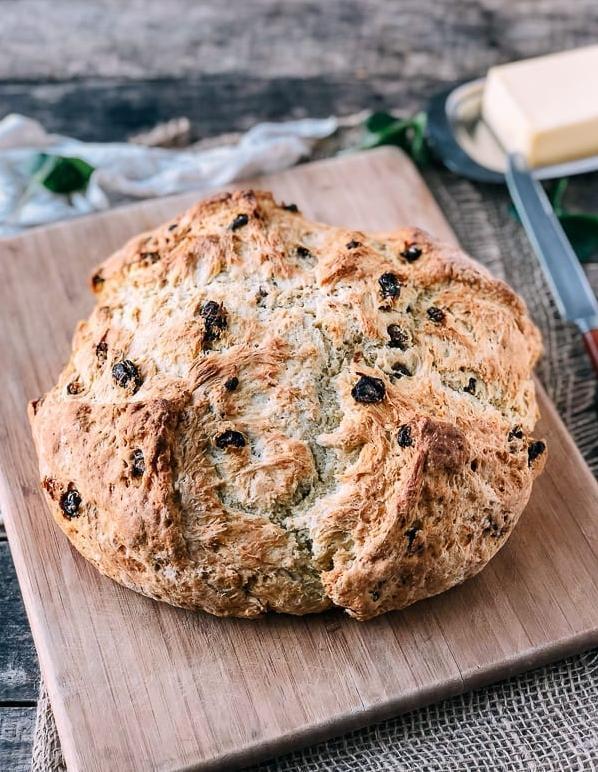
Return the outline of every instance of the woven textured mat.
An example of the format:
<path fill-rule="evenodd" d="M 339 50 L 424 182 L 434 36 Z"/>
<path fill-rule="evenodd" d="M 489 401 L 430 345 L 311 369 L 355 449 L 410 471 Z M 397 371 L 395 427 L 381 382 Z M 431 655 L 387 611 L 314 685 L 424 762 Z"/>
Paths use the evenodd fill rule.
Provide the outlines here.
<path fill-rule="evenodd" d="M 278 771 L 285 772 L 338 770 L 367 771 L 522 770 L 598 770 L 598 649 L 481 689 L 254 767 L 254 772 Z M 465 249 L 495 274 L 507 280 L 525 299 L 533 318 L 542 330 L 546 351 L 537 373 L 593 472 L 598 475 L 598 445 L 597 384 L 576 329 L 560 320 L 521 226 L 510 215 L 506 191 L 495 187 L 474 185 L 437 168 L 430 168 L 423 174 Z M 56 772 L 65 768 L 49 702 L 42 684 L 38 708 L 32 767 L 34 772 Z M 598 210 L 598 174 L 576 182 L 573 195 Z M 595 265 L 589 274 L 595 291 L 598 287 L 598 272 Z"/>

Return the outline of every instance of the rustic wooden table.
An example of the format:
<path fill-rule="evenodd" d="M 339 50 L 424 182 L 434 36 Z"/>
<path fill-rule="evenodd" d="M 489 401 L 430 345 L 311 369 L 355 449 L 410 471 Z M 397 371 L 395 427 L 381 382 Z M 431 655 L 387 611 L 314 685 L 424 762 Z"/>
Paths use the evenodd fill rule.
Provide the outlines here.
<path fill-rule="evenodd" d="M 598 25 L 597 0 L 405 0 L 327 0 L 319 3 L 301 0 L 246 0 L 238 3 L 143 0 L 123 4 L 118 0 L 14 0 L 0 3 L 0 117 L 15 110 L 40 119 L 49 129 L 89 140 L 117 140 L 182 114 L 190 119 L 194 139 L 245 129 L 258 121 L 348 113 L 391 106 L 407 113 L 422 107 L 428 97 L 448 83 L 481 74 L 493 63 L 595 42 Z M 0 769 L 15 772 L 29 768 L 39 674 L 38 665 L 4 533 L 0 531 Z"/>

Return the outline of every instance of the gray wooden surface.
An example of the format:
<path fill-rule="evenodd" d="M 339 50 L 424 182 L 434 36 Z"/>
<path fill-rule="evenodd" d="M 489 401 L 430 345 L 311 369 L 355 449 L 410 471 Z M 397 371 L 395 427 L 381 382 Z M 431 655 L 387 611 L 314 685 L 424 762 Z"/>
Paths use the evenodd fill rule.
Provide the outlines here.
<path fill-rule="evenodd" d="M 105 140 L 123 139 L 162 120 L 181 115 L 190 117 L 195 138 L 246 128 L 258 120 L 345 113 L 391 106 L 407 112 L 423 107 L 428 96 L 447 83 L 477 75 L 496 62 L 597 42 L 598 4 L 595 0 L 469 0 L 245 0 L 241 2 L 178 0 L 99 0 L 0 0 L 0 117 L 11 111 L 22 111 L 43 121 L 49 128 L 86 139 Z M 0 770 L 28 770 L 36 698 L 37 664 L 6 541 L 0 531 Z M 596 177 L 577 184 L 572 197 L 597 203 Z"/>
<path fill-rule="evenodd" d="M 0 113 L 15 109 L 40 117 L 52 129 L 71 132 L 84 139 L 116 139 L 182 113 L 191 117 L 196 137 L 249 126 L 258 119 L 351 112 L 368 107 L 394 106 L 410 111 L 445 83 L 480 74 L 496 62 L 594 42 L 598 25 L 597 0 L 323 0 L 245 0 L 238 2 L 179 0 L 101 0 L 0 0 Z"/>

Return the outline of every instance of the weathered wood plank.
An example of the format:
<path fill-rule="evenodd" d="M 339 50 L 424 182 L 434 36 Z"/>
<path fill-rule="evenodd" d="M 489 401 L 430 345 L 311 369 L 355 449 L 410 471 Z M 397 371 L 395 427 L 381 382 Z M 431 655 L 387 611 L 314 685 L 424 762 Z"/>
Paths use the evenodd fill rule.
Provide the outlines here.
<path fill-rule="evenodd" d="M 29 772 L 31 764 L 32 741 L 35 723 L 36 711 L 35 707 L 0 708 L 0 768 L 8 772 Z"/>
<path fill-rule="evenodd" d="M 541 4 L 532 0 L 400 0 L 327 0 L 321 4 L 310 0 L 245 0 L 241 3 L 148 0 L 124 3 L 119 0 L 52 0 L 14 0 L 2 3 L 2 44 L 0 48 L 0 78 L 65 79 L 114 76 L 131 79 L 168 76 L 181 77 L 202 73 L 232 73 L 269 78 L 285 77 L 350 76 L 361 79 L 384 76 L 406 82 L 415 77 L 456 79 L 468 71 L 485 69 L 497 59 L 524 57 L 558 48 L 594 42 L 598 12 L 595 0 L 543 0 Z"/>
<path fill-rule="evenodd" d="M 357 80 L 345 77 L 285 78 L 268 79 L 226 74 L 209 74 L 179 79 L 168 78 L 131 81 L 123 79 L 91 79 L 53 83 L 37 82 L 0 83 L 0 116 L 15 111 L 37 118 L 51 131 L 73 135 L 81 139 L 97 141 L 121 140 L 132 134 L 183 114 L 191 120 L 194 139 L 227 131 L 245 130 L 259 121 L 349 114 L 362 109 L 379 109 L 398 105 L 406 111 L 412 110 L 437 89 L 438 80 L 428 82 L 418 78 L 408 83 L 397 80 Z"/>
<path fill-rule="evenodd" d="M 594 0 L 566 4 L 559 0 L 544 0 L 540 12 L 537 3 L 494 0 L 447 0 L 422 6 L 421 0 L 401 0 L 400 4 L 377 0 L 330 0 L 319 4 L 302 0 L 252 0 L 234 4 L 152 0 L 124 4 L 111 0 L 91 4 L 80 0 L 55 0 L 49 12 L 46 0 L 16 0 L 3 4 L 0 31 L 0 115 L 16 110 L 37 117 L 51 129 L 92 140 L 115 140 L 181 114 L 190 117 L 195 138 L 248 127 L 259 120 L 277 120 L 304 115 L 344 114 L 391 105 L 407 112 L 420 107 L 429 95 L 448 82 L 476 76 L 495 63 L 595 41 L 598 7 Z"/>
<path fill-rule="evenodd" d="M 39 673 L 37 658 L 23 604 L 12 560 L 7 542 L 3 540 L 0 544 L 0 623 L 2 630 L 0 637 L 0 715 L 2 702 L 36 701 L 37 696 Z"/>

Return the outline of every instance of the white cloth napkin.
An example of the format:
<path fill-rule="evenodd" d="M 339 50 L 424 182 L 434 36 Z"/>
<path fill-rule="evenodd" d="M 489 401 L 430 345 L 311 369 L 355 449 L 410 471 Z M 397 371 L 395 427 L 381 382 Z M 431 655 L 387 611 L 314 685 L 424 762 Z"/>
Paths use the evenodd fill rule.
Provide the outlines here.
<path fill-rule="evenodd" d="M 306 119 L 281 123 L 264 123 L 256 125 L 243 135 L 237 143 L 204 150 L 173 150 L 123 143 L 87 143 L 71 138 L 46 132 L 41 124 L 25 116 L 12 113 L 0 121 L 0 235 L 8 235 L 29 227 L 105 209 L 131 199 L 156 197 L 192 190 L 200 192 L 237 180 L 286 168 L 309 156 L 316 141 L 332 134 L 337 128 L 336 118 Z M 85 191 L 65 195 L 52 193 L 37 182 L 32 184 L 32 171 L 37 155 L 43 153 L 82 158 L 95 168 Z"/>

